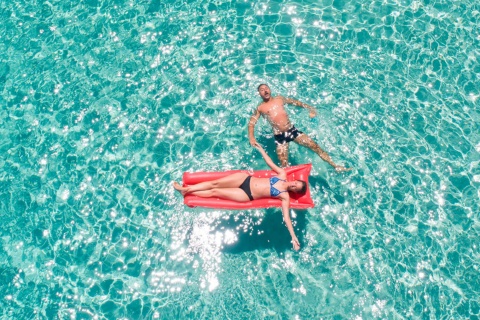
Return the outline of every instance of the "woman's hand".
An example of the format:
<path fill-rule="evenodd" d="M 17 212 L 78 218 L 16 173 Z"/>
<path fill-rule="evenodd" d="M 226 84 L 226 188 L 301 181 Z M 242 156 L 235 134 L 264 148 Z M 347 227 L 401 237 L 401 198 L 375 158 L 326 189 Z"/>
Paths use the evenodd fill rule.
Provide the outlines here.
<path fill-rule="evenodd" d="M 255 144 L 253 146 L 262 153 L 262 152 L 266 152 L 265 151 L 261 145 L 257 142 L 255 142 Z"/>
<path fill-rule="evenodd" d="M 292 238 L 292 242 L 294 250 L 297 251 L 300 249 L 300 244 L 296 236 L 293 236 Z"/>

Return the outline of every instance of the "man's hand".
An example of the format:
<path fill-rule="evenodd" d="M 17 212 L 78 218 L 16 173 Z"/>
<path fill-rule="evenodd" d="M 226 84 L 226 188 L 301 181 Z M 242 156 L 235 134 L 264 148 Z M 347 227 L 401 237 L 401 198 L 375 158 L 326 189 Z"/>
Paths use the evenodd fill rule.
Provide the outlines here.
<path fill-rule="evenodd" d="M 313 109 L 311 109 L 309 114 L 310 118 L 314 118 L 316 115 L 316 111 Z"/>
<path fill-rule="evenodd" d="M 256 140 L 257 139 L 249 139 L 250 144 L 252 147 L 256 147 L 258 144 Z"/>

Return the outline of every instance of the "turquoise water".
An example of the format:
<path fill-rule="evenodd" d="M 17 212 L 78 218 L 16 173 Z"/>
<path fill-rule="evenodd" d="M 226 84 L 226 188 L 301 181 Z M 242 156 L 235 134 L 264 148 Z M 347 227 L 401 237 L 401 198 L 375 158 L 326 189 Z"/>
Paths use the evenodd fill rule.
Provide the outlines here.
<path fill-rule="evenodd" d="M 258 3 L 237 0 L 162 1 L 12 1 L 0 3 L 0 194 L 0 318 L 5 319 L 476 319 L 480 318 L 480 168 L 479 100 L 480 94 L 480 7 L 477 1 L 267 1 Z M 339 163 L 355 168 L 351 173 L 337 174 L 312 152 L 292 144 L 289 158 L 293 164 L 313 162 L 311 185 L 315 209 L 293 212 L 296 231 L 303 250 L 293 252 L 279 210 L 228 211 L 185 207 L 170 185 L 173 180 L 180 181 L 183 171 L 222 171 L 228 169 L 266 169 L 258 153 L 247 143 L 247 122 L 259 100 L 255 87 L 266 81 L 275 93 L 296 98 L 317 107 L 319 116 L 312 120 L 306 111 L 293 107 L 288 109 L 295 125 L 316 140 Z M 275 156 L 269 124 L 262 120 L 257 124 L 257 139 Z"/>

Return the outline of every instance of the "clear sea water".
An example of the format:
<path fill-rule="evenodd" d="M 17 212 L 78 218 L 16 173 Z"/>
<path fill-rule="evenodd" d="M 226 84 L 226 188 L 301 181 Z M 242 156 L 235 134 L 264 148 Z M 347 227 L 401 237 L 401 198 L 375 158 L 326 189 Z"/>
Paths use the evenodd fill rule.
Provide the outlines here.
<path fill-rule="evenodd" d="M 480 5 L 475 0 L 295 1 L 278 0 L 258 2 L 238 0 L 140 1 L 109 0 L 65 1 L 9 1 L 0 2 L 0 319 L 478 319 L 480 315 L 480 155 Z M 355 168 L 351 173 L 337 174 L 311 151 L 292 144 L 290 161 L 294 164 L 311 162 L 314 167 L 310 181 L 315 209 L 292 212 L 303 250 L 294 253 L 279 209 L 236 211 L 186 208 L 170 184 L 181 179 L 183 171 L 221 171 L 229 169 L 266 169 L 266 165 L 247 141 L 247 122 L 259 100 L 255 87 L 264 82 L 271 85 L 273 93 L 293 97 L 317 107 L 319 116 L 312 120 L 306 111 L 292 106 L 288 109 L 295 125 L 316 140 L 337 162 Z M 276 158 L 269 124 L 262 120 L 257 124 L 257 140 Z"/>

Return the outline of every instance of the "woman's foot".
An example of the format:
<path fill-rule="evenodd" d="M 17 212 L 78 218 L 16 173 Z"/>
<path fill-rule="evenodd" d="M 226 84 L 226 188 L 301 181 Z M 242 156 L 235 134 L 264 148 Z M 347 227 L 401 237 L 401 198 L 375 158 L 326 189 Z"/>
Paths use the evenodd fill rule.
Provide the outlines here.
<path fill-rule="evenodd" d="M 187 193 L 186 188 L 181 186 L 181 185 L 176 182 L 173 182 L 173 187 L 182 194 L 183 197 L 186 193 Z"/>

